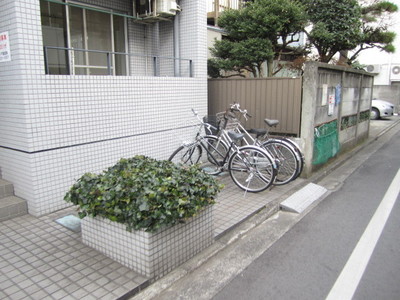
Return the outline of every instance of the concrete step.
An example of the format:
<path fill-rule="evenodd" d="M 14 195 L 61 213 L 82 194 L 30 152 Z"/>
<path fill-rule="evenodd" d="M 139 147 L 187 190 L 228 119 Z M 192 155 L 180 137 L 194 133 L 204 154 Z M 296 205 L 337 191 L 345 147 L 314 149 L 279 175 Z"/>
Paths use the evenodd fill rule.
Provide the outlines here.
<path fill-rule="evenodd" d="M 18 197 L 14 196 L 8 196 L 1 199 L 0 200 L 0 222 L 3 221 L 27 214 L 28 213 L 26 201 Z"/>
<path fill-rule="evenodd" d="M 14 189 L 13 184 L 3 179 L 0 179 L 0 199 L 14 195 Z"/>

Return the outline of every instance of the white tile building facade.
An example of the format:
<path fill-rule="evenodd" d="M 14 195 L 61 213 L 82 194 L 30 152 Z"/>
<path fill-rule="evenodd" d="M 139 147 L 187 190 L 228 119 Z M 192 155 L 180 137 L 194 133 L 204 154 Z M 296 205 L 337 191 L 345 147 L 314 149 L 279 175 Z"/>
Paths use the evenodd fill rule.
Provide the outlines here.
<path fill-rule="evenodd" d="M 115 163 L 119 158 L 142 154 L 165 160 L 178 145 L 183 134 L 175 129 L 192 121 L 191 108 L 196 108 L 202 115 L 207 113 L 207 96 L 206 1 L 181 0 L 179 4 L 182 10 L 179 14 L 179 57 L 192 60 L 193 76 L 189 77 L 187 71 L 181 78 L 172 75 L 150 76 L 139 72 L 141 68 L 131 62 L 131 72 L 129 76 L 63 75 L 50 75 L 46 73 L 43 45 L 40 0 L 2 0 L 0 12 L 0 33 L 8 32 L 11 60 L 0 62 L 0 164 L 3 178 L 14 183 L 16 195 L 27 200 L 30 214 L 38 216 L 58 210 L 68 206 L 63 200 L 65 193 L 74 181 L 86 172 L 99 172 Z M 158 39 L 151 39 L 144 33 L 153 32 L 157 22 L 139 24 L 132 19 L 127 19 L 127 52 L 146 55 L 154 55 L 155 43 L 160 56 L 173 56 L 173 21 L 159 21 Z M 132 15 L 132 0 L 86 0 L 78 3 L 115 8 Z"/>

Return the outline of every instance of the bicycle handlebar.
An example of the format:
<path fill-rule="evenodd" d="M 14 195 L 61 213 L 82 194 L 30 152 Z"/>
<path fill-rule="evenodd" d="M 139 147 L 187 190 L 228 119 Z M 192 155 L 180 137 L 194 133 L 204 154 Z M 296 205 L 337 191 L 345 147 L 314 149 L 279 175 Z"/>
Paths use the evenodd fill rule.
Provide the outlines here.
<path fill-rule="evenodd" d="M 248 117 L 250 118 L 253 116 L 249 114 L 246 109 L 242 110 L 239 103 L 233 103 L 235 104 L 231 104 L 230 110 L 233 111 L 237 111 L 241 113 L 246 119 L 246 121 Z"/>
<path fill-rule="evenodd" d="M 210 124 L 203 121 L 198 115 L 197 111 L 195 111 L 192 107 L 191 109 L 193 113 L 202 125 L 208 128 L 209 129 L 217 130 L 219 129 L 214 126 Z"/>

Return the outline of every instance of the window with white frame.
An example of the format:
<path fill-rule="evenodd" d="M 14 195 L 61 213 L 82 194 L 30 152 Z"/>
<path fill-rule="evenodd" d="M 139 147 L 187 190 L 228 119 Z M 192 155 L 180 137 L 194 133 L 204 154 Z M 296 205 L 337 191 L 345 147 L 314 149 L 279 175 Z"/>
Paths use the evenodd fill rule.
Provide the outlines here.
<path fill-rule="evenodd" d="M 127 41 L 126 32 L 126 18 L 101 8 L 90 6 L 86 6 L 70 1 L 57 3 L 56 1 L 40 0 L 43 40 L 45 52 L 46 72 L 48 74 L 104 75 L 127 75 L 128 71 L 126 48 Z"/>

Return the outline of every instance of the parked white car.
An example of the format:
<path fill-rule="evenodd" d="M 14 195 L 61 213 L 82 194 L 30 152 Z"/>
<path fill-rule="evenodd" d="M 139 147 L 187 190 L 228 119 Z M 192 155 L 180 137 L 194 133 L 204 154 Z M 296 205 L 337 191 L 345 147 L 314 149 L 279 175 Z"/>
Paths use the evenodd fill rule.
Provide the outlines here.
<path fill-rule="evenodd" d="M 393 116 L 394 109 L 394 105 L 392 103 L 382 100 L 377 99 L 373 99 L 372 102 L 371 109 L 371 113 L 370 117 L 372 120 L 376 120 L 385 117 L 389 117 Z"/>

